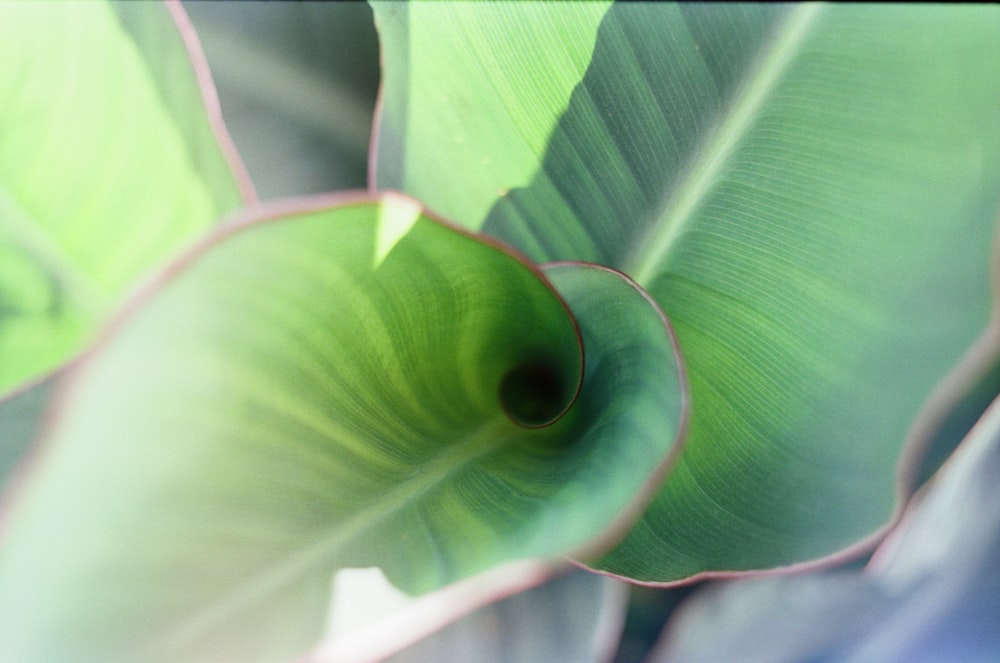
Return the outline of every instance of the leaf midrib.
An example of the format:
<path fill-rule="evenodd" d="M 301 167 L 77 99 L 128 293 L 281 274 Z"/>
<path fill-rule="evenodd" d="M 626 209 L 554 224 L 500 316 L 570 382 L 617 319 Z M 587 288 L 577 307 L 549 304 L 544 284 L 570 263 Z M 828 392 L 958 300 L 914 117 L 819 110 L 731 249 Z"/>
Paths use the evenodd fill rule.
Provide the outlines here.
<path fill-rule="evenodd" d="M 803 3 L 792 9 L 761 55 L 749 68 L 755 74 L 745 83 L 715 130 L 706 133 L 706 139 L 693 151 L 694 159 L 661 205 L 662 211 L 655 215 L 656 222 L 641 238 L 631 256 L 626 262 L 624 271 L 642 286 L 648 288 L 659 273 L 664 260 L 693 218 L 695 213 L 716 182 L 721 171 L 752 125 L 752 121 L 800 49 L 823 5 L 819 3 Z"/>
<path fill-rule="evenodd" d="M 382 497 L 343 521 L 337 523 L 310 545 L 284 556 L 264 572 L 255 574 L 173 629 L 162 641 L 165 649 L 183 648 L 235 614 L 295 584 L 316 567 L 409 504 L 415 501 L 471 462 L 492 452 L 503 445 L 509 438 L 503 431 L 512 427 L 507 417 L 499 417 L 484 424 L 423 465 L 406 480 L 393 485 Z M 339 569 L 330 567 L 331 576 Z"/>

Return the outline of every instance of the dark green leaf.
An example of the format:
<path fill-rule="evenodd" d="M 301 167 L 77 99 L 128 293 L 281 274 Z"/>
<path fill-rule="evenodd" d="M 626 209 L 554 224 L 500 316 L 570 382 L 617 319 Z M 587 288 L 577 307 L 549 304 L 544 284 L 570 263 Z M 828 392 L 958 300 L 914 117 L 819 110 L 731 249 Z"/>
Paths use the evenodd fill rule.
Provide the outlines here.
<path fill-rule="evenodd" d="M 561 28 L 559 6 L 543 3 L 506 5 L 532 26 L 547 60 L 523 47 L 500 9 L 484 10 L 476 3 L 432 3 L 397 12 L 393 5 L 374 6 L 386 46 L 376 185 L 404 190 L 470 228 L 485 230 L 538 260 L 591 260 L 622 269 L 649 292 L 673 321 L 691 378 L 693 419 L 684 455 L 645 516 L 600 568 L 641 580 L 670 582 L 704 572 L 762 569 L 814 560 L 869 541 L 895 514 L 911 471 L 909 459 L 897 470 L 906 441 L 915 449 L 934 427 L 928 417 L 965 385 L 956 377 L 946 390 L 934 391 L 983 330 L 990 313 L 989 252 L 1000 200 L 1000 11 L 996 7 L 706 4 L 622 3 L 611 6 L 600 23 Z M 516 88 L 522 71 L 566 73 L 593 44 L 592 56 L 579 85 Z M 519 128 L 530 125 L 548 137 L 543 149 L 536 134 Z"/>

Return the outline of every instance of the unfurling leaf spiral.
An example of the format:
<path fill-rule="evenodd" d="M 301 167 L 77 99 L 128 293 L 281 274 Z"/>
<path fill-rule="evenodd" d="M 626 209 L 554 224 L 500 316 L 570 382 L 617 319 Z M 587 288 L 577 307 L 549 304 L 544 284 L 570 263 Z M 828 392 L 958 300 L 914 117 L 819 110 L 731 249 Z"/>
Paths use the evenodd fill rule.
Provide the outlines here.
<path fill-rule="evenodd" d="M 595 553 L 609 546 L 654 484 L 683 422 L 684 386 L 672 336 L 657 308 L 624 276 L 603 268 L 568 263 L 539 269 L 502 246 L 429 218 L 415 201 L 401 196 L 360 194 L 309 200 L 254 213 L 205 242 L 132 301 L 63 386 L 49 434 L 5 521 L 0 558 L 0 660 L 264 660 L 298 651 L 318 637 L 331 574 L 340 568 L 379 566 L 393 583 L 411 593 L 424 592 L 512 559 Z"/>

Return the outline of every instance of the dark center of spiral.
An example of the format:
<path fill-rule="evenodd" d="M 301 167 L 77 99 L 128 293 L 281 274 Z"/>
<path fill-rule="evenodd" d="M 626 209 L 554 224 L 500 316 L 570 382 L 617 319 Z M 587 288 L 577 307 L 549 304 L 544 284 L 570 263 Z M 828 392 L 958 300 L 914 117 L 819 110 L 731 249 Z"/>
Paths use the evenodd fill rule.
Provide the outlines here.
<path fill-rule="evenodd" d="M 558 418 L 565 408 L 567 396 L 565 386 L 557 371 L 551 366 L 538 362 L 528 362 L 517 367 L 506 374 L 501 383 L 499 396 L 503 409 L 514 422 L 527 427 L 541 427 Z"/>

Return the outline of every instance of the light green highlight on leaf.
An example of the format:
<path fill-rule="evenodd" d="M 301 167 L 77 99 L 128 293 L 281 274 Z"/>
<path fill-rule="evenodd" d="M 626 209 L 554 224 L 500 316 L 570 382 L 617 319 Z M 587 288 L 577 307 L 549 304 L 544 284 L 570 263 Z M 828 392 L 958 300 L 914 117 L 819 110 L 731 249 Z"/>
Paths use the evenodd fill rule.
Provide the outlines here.
<path fill-rule="evenodd" d="M 437 192 L 432 208 L 450 220 L 473 230 L 480 228 L 494 200 L 506 190 L 526 185 L 573 87 L 585 71 L 592 50 L 596 27 L 610 4 L 596 1 L 574 3 L 502 1 L 479 4 L 473 12 L 465 3 L 420 3 L 372 2 L 384 61 L 394 64 L 382 69 L 383 111 L 374 158 L 378 165 L 371 179 L 376 188 L 411 191 L 435 188 Z M 454 157 L 462 154 L 463 185 L 439 187 L 436 183 L 441 174 L 453 170 Z M 431 103 L 444 112 L 424 113 L 421 109 Z M 454 50 L 441 49 L 443 34 Z"/>
<path fill-rule="evenodd" d="M 241 205 L 240 192 L 205 111 L 193 64 L 166 5 L 146 2 L 121 11 L 157 37 L 156 43 L 136 44 L 109 3 L 38 3 L 0 3 L 0 38 L 5 56 L 0 60 L 0 246 L 0 332 L 0 394 L 59 365 L 82 347 L 119 297 L 142 274 L 213 223 L 218 216 Z M 189 102 L 174 108 L 169 101 L 179 98 Z"/>
<path fill-rule="evenodd" d="M 380 210 L 376 234 L 376 243 L 373 267 L 377 268 L 388 255 L 394 246 L 409 232 L 420 216 L 422 211 L 418 203 L 409 199 L 401 199 L 400 204 L 383 206 Z"/>

